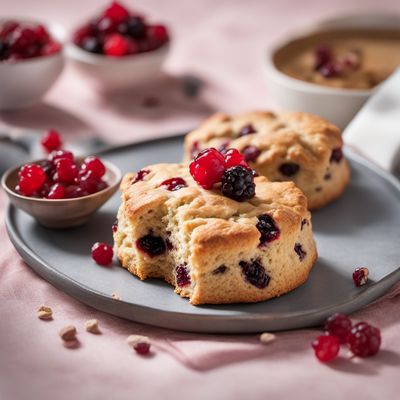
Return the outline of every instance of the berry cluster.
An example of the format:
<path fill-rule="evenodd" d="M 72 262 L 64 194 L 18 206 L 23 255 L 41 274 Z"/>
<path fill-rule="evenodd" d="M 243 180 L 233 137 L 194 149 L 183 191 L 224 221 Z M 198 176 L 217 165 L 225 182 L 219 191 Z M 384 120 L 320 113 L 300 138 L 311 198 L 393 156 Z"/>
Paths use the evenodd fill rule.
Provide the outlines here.
<path fill-rule="evenodd" d="M 169 41 L 168 31 L 164 25 L 151 25 L 146 22 L 143 16 L 129 11 L 119 3 L 114 1 L 103 11 L 101 15 L 91 21 L 78 29 L 73 36 L 73 42 L 82 49 L 92 53 L 110 56 L 117 57 L 151 51 L 159 48 Z"/>
<path fill-rule="evenodd" d="M 337 313 L 328 318 L 324 328 L 325 334 L 317 337 L 312 343 L 313 348 L 316 356 L 321 362 L 328 362 L 336 358 L 339 352 L 341 344 L 347 344 L 352 353 L 356 356 L 361 357 L 369 357 L 374 355 L 379 351 L 381 340 L 380 330 L 366 322 L 360 322 L 353 325 L 350 319 L 344 314 Z"/>
<path fill-rule="evenodd" d="M 229 149 L 222 154 L 214 148 L 202 150 L 189 166 L 190 172 L 193 178 L 199 185 L 205 189 L 210 189 L 216 184 L 221 182 L 221 191 L 224 195 L 237 201 L 245 201 L 255 196 L 254 172 L 250 169 L 243 156 L 237 149 Z"/>
<path fill-rule="evenodd" d="M 320 73 L 323 77 L 328 78 L 333 78 L 339 76 L 346 70 L 357 70 L 360 66 L 360 53 L 356 50 L 352 50 L 348 52 L 344 55 L 336 58 L 330 45 L 322 44 L 317 46 L 314 50 L 314 69 Z"/>
<path fill-rule="evenodd" d="M 55 199 L 76 198 L 92 194 L 104 189 L 109 186 L 102 178 L 106 172 L 106 168 L 100 159 L 94 156 L 90 156 L 85 158 L 82 164 L 77 163 L 72 152 L 60 149 L 62 142 L 58 132 L 51 130 L 42 138 L 41 142 L 46 151 L 50 152 L 47 160 L 40 161 L 36 164 L 27 164 L 22 166 L 18 174 L 18 182 L 15 191 L 25 196 L 49 199 Z"/>
<path fill-rule="evenodd" d="M 37 24 L 18 23 L 18 22 L 9 20 L 3 23 L 0 27 L 0 61 L 14 61 L 36 57 L 46 56 L 54 54 L 61 50 L 61 45 L 53 39 L 49 33 L 43 25 Z"/>

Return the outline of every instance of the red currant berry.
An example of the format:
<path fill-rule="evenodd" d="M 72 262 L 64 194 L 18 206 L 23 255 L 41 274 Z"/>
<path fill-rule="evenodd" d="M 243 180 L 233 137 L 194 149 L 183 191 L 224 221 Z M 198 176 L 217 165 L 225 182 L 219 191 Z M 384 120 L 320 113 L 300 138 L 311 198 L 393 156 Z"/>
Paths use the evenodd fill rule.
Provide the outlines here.
<path fill-rule="evenodd" d="M 248 165 L 244 159 L 244 156 L 236 149 L 228 149 L 225 153 L 224 157 L 225 159 L 225 166 L 227 169 L 234 166 L 240 165 L 246 167 L 248 167 Z"/>
<path fill-rule="evenodd" d="M 49 41 L 50 37 L 49 33 L 43 25 L 37 25 L 34 30 L 38 41 L 44 44 Z"/>
<path fill-rule="evenodd" d="M 57 183 L 52 186 L 51 187 L 46 197 L 49 199 L 61 199 L 65 198 L 65 190 L 63 186 L 61 184 Z"/>
<path fill-rule="evenodd" d="M 46 180 L 46 174 L 43 168 L 38 165 L 34 164 L 25 164 L 20 170 L 18 174 L 19 176 L 19 180 L 18 184 L 20 193 L 26 196 L 30 196 L 37 191 L 42 187 Z"/>
<path fill-rule="evenodd" d="M 358 287 L 362 286 L 366 284 L 368 280 L 369 272 L 368 268 L 364 267 L 360 267 L 355 269 L 352 275 L 353 281 L 356 287 Z"/>
<path fill-rule="evenodd" d="M 129 16 L 129 11 L 119 3 L 117 1 L 113 1 L 109 7 L 104 11 L 103 15 L 112 19 L 113 21 L 120 22 L 128 18 Z"/>
<path fill-rule="evenodd" d="M 147 355 L 150 351 L 150 343 L 146 342 L 138 342 L 133 345 L 133 347 L 136 352 L 137 353 L 141 355 Z"/>
<path fill-rule="evenodd" d="M 87 192 L 90 194 L 92 194 L 98 191 L 98 185 L 99 181 L 98 177 L 94 174 L 92 170 L 87 170 L 85 174 L 79 176 L 79 187 L 83 190 L 81 191 Z"/>
<path fill-rule="evenodd" d="M 344 314 L 337 313 L 329 317 L 325 325 L 324 330 L 331 335 L 337 337 L 341 343 L 346 343 L 349 334 L 352 327 L 351 320 Z"/>
<path fill-rule="evenodd" d="M 51 40 L 43 46 L 41 50 L 41 55 L 45 56 L 47 55 L 51 55 L 57 53 L 61 50 L 61 46 L 58 42 L 52 41 Z"/>
<path fill-rule="evenodd" d="M 312 342 L 312 346 L 314 350 L 315 354 L 319 361 L 324 362 L 328 362 L 336 358 L 339 352 L 340 346 L 339 340 L 335 336 L 329 335 L 320 335 Z"/>
<path fill-rule="evenodd" d="M 129 53 L 130 49 L 130 44 L 128 39 L 123 36 L 119 34 L 112 34 L 105 40 L 104 47 L 104 53 L 109 56 L 115 56 L 117 57 L 125 55 Z"/>
<path fill-rule="evenodd" d="M 55 164 L 56 164 L 57 160 L 64 158 L 71 159 L 69 160 L 73 161 L 74 157 L 72 152 L 65 150 L 55 150 L 50 153 L 48 157 L 49 161 L 50 161 Z"/>
<path fill-rule="evenodd" d="M 41 139 L 41 143 L 45 150 L 50 153 L 51 151 L 59 149 L 61 147 L 62 143 L 60 136 L 60 134 L 55 130 L 49 130 Z"/>
<path fill-rule="evenodd" d="M 189 168 L 192 176 L 195 181 L 201 186 L 205 189 L 211 189 L 215 183 L 220 182 L 221 178 L 225 171 L 225 161 L 223 156 L 214 148 L 210 148 L 202 151 L 191 163 Z"/>
<path fill-rule="evenodd" d="M 359 322 L 352 328 L 348 337 L 348 344 L 350 349 L 354 355 L 361 357 L 367 357 L 375 355 L 379 350 L 381 343 L 381 339 L 380 330 L 374 326 L 370 325 L 366 322 Z"/>
<path fill-rule="evenodd" d="M 105 166 L 104 165 L 100 159 L 94 156 L 90 156 L 85 158 L 84 162 L 81 167 L 81 170 L 86 171 L 92 171 L 93 175 L 99 179 L 105 174 L 106 170 Z"/>
<path fill-rule="evenodd" d="M 168 41 L 168 32 L 166 27 L 162 25 L 152 25 L 154 26 L 149 26 L 147 32 L 148 37 L 156 40 L 157 42 L 162 43 Z"/>
<path fill-rule="evenodd" d="M 113 251 L 112 247 L 108 244 L 103 242 L 97 242 L 92 246 L 91 253 L 92 257 L 95 262 L 100 265 L 107 265 L 111 263 L 112 261 L 113 255 Z"/>
<path fill-rule="evenodd" d="M 79 170 L 78 168 L 71 159 L 66 158 L 62 158 L 57 160 L 56 165 L 56 169 L 60 182 L 70 183 L 74 183 L 76 179 L 78 176 Z"/>

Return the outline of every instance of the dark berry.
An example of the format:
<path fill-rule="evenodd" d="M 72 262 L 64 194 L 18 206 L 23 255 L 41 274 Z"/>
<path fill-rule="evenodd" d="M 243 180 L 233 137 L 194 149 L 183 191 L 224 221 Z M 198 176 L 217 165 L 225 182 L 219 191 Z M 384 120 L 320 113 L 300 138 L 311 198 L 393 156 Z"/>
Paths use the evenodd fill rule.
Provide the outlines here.
<path fill-rule="evenodd" d="M 139 170 L 136 175 L 132 183 L 133 184 L 134 184 L 138 182 L 143 180 L 145 176 L 149 174 L 150 172 L 150 170 Z"/>
<path fill-rule="evenodd" d="M 117 220 L 113 223 L 112 228 L 112 232 L 115 233 L 117 232 L 118 228 L 118 220 Z"/>
<path fill-rule="evenodd" d="M 226 272 L 227 268 L 225 265 L 222 265 L 217 268 L 212 271 L 213 275 L 217 275 L 222 274 Z"/>
<path fill-rule="evenodd" d="M 172 191 L 176 191 L 185 187 L 187 187 L 186 181 L 182 178 L 178 177 L 175 178 L 167 179 L 160 184 L 160 186 L 165 186 L 167 190 Z"/>
<path fill-rule="evenodd" d="M 261 153 L 260 149 L 258 147 L 251 145 L 244 147 L 241 152 L 242 152 L 243 155 L 246 162 L 255 162 Z"/>
<path fill-rule="evenodd" d="M 201 186 L 205 189 L 211 189 L 215 183 L 220 182 L 221 178 L 224 173 L 225 169 L 225 161 L 223 156 L 214 148 L 210 148 L 202 151 L 198 155 L 191 163 L 189 168 L 192 176 L 195 181 Z"/>
<path fill-rule="evenodd" d="M 339 163 L 343 157 L 343 152 L 341 148 L 337 148 L 333 150 L 330 158 L 330 162 L 334 162 Z"/>
<path fill-rule="evenodd" d="M 307 223 L 308 225 L 308 220 L 307 219 L 303 219 L 301 222 L 301 229 L 302 231 L 304 227 Z"/>
<path fill-rule="evenodd" d="M 301 244 L 300 243 L 296 243 L 294 247 L 294 250 L 298 256 L 300 261 L 302 262 L 306 256 L 307 254 L 307 252 L 303 250 L 303 248 Z"/>
<path fill-rule="evenodd" d="M 365 322 L 359 322 L 352 328 L 348 337 L 348 344 L 350 349 L 354 355 L 361 357 L 367 357 L 375 355 L 378 351 L 380 347 L 381 343 L 381 338 L 380 331 L 377 327 L 372 326 Z"/>
<path fill-rule="evenodd" d="M 103 45 L 99 38 L 93 37 L 87 37 L 83 39 L 81 43 L 81 47 L 86 51 L 96 54 L 102 54 L 103 52 Z"/>
<path fill-rule="evenodd" d="M 253 134 L 257 132 L 253 126 L 252 124 L 248 124 L 244 126 L 243 126 L 239 132 L 239 137 L 246 136 L 250 134 Z"/>
<path fill-rule="evenodd" d="M 368 280 L 369 272 L 368 268 L 364 267 L 360 267 L 355 269 L 352 275 L 353 281 L 356 287 L 358 287 L 362 286 L 366 284 Z"/>
<path fill-rule="evenodd" d="M 260 241 L 260 247 L 279 238 L 280 234 L 280 230 L 276 225 L 274 220 L 271 216 L 267 214 L 263 214 L 258 217 L 258 223 L 255 225 L 261 234 Z"/>
<path fill-rule="evenodd" d="M 325 325 L 324 330 L 331 335 L 337 337 L 340 343 L 346 343 L 349 334 L 352 327 L 351 320 L 344 314 L 337 313 L 329 317 Z"/>
<path fill-rule="evenodd" d="M 51 187 L 46 197 L 49 199 L 61 199 L 65 198 L 65 192 L 64 188 L 61 184 L 57 183 L 52 186 Z"/>
<path fill-rule="evenodd" d="M 8 44 L 0 40 L 0 60 L 3 60 L 7 58 L 9 54 L 10 49 L 8 45 Z"/>
<path fill-rule="evenodd" d="M 227 197 L 231 198 L 237 201 L 245 201 L 251 199 L 255 194 L 255 187 L 254 178 L 251 170 L 245 167 L 239 165 L 239 166 L 232 167 L 227 169 L 222 176 L 221 181 L 222 184 L 221 189 L 222 194 Z"/>
<path fill-rule="evenodd" d="M 143 38 L 146 34 L 146 26 L 142 18 L 135 16 L 131 16 L 128 20 L 123 22 L 118 25 L 118 32 L 124 35 L 127 35 L 135 39 Z"/>
<path fill-rule="evenodd" d="M 323 362 L 327 362 L 331 361 L 336 358 L 338 354 L 340 349 L 340 345 L 339 340 L 335 336 L 327 335 L 320 335 L 312 342 L 312 346 L 314 350 L 315 354 L 319 361 Z"/>
<path fill-rule="evenodd" d="M 299 171 L 300 167 L 298 164 L 294 163 L 285 163 L 281 165 L 280 164 L 279 170 L 282 175 L 290 177 L 293 176 Z"/>
<path fill-rule="evenodd" d="M 225 156 L 225 155 L 230 144 L 230 141 L 228 140 L 226 140 L 222 142 L 218 149 L 219 152 Z"/>
<path fill-rule="evenodd" d="M 325 44 L 322 44 L 317 46 L 314 50 L 314 56 L 315 62 L 314 64 L 315 70 L 318 70 L 323 66 L 328 63 L 332 60 L 332 50 L 330 46 Z"/>
<path fill-rule="evenodd" d="M 180 264 L 176 269 L 176 280 L 177 284 L 179 287 L 183 287 L 189 285 L 190 285 L 191 281 L 189 273 L 187 269 L 186 264 Z"/>
<path fill-rule="evenodd" d="M 232 148 L 227 150 L 224 155 L 225 163 L 225 167 L 228 168 L 239 165 L 241 165 L 245 167 L 248 167 L 248 165 L 244 159 L 244 156 L 237 150 Z"/>
<path fill-rule="evenodd" d="M 152 257 L 161 255 L 165 253 L 166 251 L 166 245 L 164 241 L 161 237 L 157 236 L 153 236 L 152 234 L 149 234 L 144 236 L 137 240 L 136 244 L 139 250 L 140 250 L 146 253 Z"/>
<path fill-rule="evenodd" d="M 81 170 L 86 171 L 92 171 L 94 176 L 96 176 L 99 180 L 105 174 L 106 170 L 106 168 L 103 163 L 98 157 L 94 156 L 89 156 L 84 159 L 84 162 L 81 167 Z"/>
<path fill-rule="evenodd" d="M 241 261 L 239 264 L 244 275 L 247 281 L 251 284 L 260 289 L 266 288 L 270 281 L 270 279 L 260 261 L 260 260 L 253 260 L 249 262 Z"/>
<path fill-rule="evenodd" d="M 52 129 L 47 132 L 41 139 L 41 143 L 45 150 L 50 153 L 51 151 L 59 149 L 61 147 L 62 143 L 60 135 L 57 131 Z"/>
<path fill-rule="evenodd" d="M 100 265 L 107 265 L 111 263 L 112 261 L 113 255 L 113 251 L 112 247 L 108 244 L 103 242 L 97 242 L 92 246 L 91 253 L 92 257 L 95 262 Z"/>

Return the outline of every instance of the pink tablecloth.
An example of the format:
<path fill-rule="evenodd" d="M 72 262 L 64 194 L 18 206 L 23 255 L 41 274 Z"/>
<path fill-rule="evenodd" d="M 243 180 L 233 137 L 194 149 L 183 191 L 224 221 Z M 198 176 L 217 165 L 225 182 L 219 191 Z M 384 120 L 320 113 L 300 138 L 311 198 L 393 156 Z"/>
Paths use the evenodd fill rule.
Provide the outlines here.
<path fill-rule="evenodd" d="M 21 399 L 110 399 L 153 398 L 174 399 L 178 397 L 232 399 L 302 398 L 313 399 L 331 398 L 396 399 L 400 397 L 400 287 L 394 288 L 385 298 L 352 316 L 356 320 L 365 319 L 382 328 L 383 350 L 373 359 L 351 361 L 345 351 L 339 360 L 329 365 L 321 365 L 314 358 L 309 343 L 319 332 L 314 329 L 279 333 L 276 341 L 267 346 L 261 346 L 256 335 L 240 336 L 207 336 L 166 331 L 121 320 L 84 306 L 51 286 L 33 273 L 21 260 L 9 241 L 3 224 L 0 228 L 0 398 L 8 400 Z M 46 129 L 51 126 L 60 129 L 68 139 L 95 133 L 109 141 L 118 142 L 129 141 L 181 131 L 191 127 L 214 110 L 236 111 L 270 106 L 268 91 L 264 83 L 262 61 L 264 47 L 288 30 L 324 17 L 367 9 L 399 11 L 398 0 L 364 1 L 337 0 L 328 2 L 315 0 L 293 2 L 288 0 L 272 1 L 190 1 L 125 0 L 151 15 L 166 22 L 173 28 L 174 42 L 165 70 L 168 75 L 139 91 L 103 98 L 91 92 L 83 80 L 69 67 L 41 105 L 25 111 L 0 115 L 0 128 L 5 127 L 16 134 L 24 128 Z M 94 0 L 71 0 L 67 2 L 16 0 L 2 3 L 0 18 L 9 15 L 34 16 L 59 22 L 70 28 L 95 11 L 101 2 Z M 141 358 L 128 349 L 125 339 L 131 333 L 147 334 L 153 339 L 154 351 L 150 358 Z M 196 75 L 205 82 L 199 98 L 188 100 L 181 92 L 181 77 L 186 74 Z M 80 347 L 73 350 L 64 348 L 58 336 L 58 329 L 69 323 L 75 324 L 79 330 Z M 52 305 L 55 315 L 53 321 L 43 322 L 36 318 L 36 308 L 42 304 Z M 95 336 L 84 332 L 83 324 L 91 316 L 100 321 L 103 334 Z M 143 98 L 155 95 L 161 102 L 156 108 L 142 107 Z M 4 215 L 6 204 L 5 195 L 0 193 L 0 213 Z"/>

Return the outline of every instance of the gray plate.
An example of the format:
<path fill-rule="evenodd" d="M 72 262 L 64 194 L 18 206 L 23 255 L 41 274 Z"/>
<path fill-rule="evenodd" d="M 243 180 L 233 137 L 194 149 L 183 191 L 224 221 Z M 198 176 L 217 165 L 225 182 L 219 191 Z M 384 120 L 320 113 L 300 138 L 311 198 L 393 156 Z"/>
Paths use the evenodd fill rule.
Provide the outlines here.
<path fill-rule="evenodd" d="M 195 332 L 238 333 L 279 330 L 306 327 L 321 323 L 327 316 L 338 311 L 350 313 L 369 303 L 381 295 L 400 279 L 400 253 L 399 244 L 400 222 L 400 185 L 394 178 L 374 167 L 364 160 L 348 152 L 352 170 L 352 180 L 344 195 L 336 202 L 313 214 L 313 226 L 319 252 L 319 258 L 308 280 L 303 286 L 284 296 L 262 303 L 194 307 L 174 293 L 172 287 L 159 280 L 140 281 L 119 266 L 101 267 L 92 262 L 90 256 L 91 245 L 97 241 L 112 241 L 111 229 L 119 202 L 119 194 L 115 195 L 84 227 L 61 231 L 49 230 L 40 226 L 29 216 L 13 207 L 9 208 L 6 223 L 11 240 L 23 258 L 37 273 L 60 289 L 85 303 L 103 311 L 132 320 L 162 327 Z M 182 152 L 182 136 L 111 149 L 102 153 L 102 157 L 116 163 L 124 172 L 137 170 L 147 164 L 180 160 Z M 369 266 L 371 279 L 368 285 L 356 289 L 352 280 L 352 272 L 356 266 Z M 112 292 L 119 294 L 123 301 L 112 300 Z"/>

